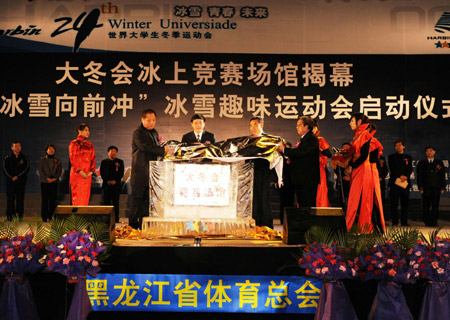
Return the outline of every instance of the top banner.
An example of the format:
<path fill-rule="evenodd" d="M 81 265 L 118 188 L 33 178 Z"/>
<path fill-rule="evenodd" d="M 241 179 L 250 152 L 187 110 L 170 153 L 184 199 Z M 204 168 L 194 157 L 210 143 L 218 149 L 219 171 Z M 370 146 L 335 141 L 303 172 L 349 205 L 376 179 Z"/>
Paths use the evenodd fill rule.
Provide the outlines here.
<path fill-rule="evenodd" d="M 222 0 L 218 1 L 176 0 L 109 0 L 0 0 L 0 52 L 58 52 L 103 51 L 152 52 L 281 54 L 446 54 L 450 52 L 450 4 L 448 0 L 269 0 L 264 1 L 246 0 Z"/>

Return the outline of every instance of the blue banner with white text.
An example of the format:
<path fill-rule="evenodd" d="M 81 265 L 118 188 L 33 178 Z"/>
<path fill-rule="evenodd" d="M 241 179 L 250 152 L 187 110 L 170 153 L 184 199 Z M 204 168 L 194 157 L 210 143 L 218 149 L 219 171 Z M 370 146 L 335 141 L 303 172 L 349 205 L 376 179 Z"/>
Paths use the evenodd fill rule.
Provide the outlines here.
<path fill-rule="evenodd" d="M 170 312 L 229 312 L 252 313 L 315 313 L 316 311 L 322 284 L 320 280 L 311 278 L 291 276 L 239 276 L 205 275 L 155 274 L 111 274 L 103 273 L 94 278 L 89 276 L 87 282 L 87 291 L 94 311 L 125 311 Z"/>

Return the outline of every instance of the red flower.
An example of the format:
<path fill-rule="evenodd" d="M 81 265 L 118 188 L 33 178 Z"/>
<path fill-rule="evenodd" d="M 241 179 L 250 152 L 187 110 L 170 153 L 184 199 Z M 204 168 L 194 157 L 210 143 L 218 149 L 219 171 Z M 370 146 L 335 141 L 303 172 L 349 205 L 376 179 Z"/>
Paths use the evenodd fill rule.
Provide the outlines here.
<path fill-rule="evenodd" d="M 68 250 L 67 252 L 67 256 L 71 256 L 73 254 L 73 250 Z"/>
<path fill-rule="evenodd" d="M 71 256 L 70 256 L 69 260 L 71 261 L 75 261 L 76 257 L 77 256 L 73 255 Z"/>
<path fill-rule="evenodd" d="M 380 276 L 382 274 L 381 270 L 375 270 L 375 275 Z"/>
<path fill-rule="evenodd" d="M 54 257 L 53 256 L 56 254 L 53 252 L 49 254 L 49 257 L 50 259 Z"/>
<path fill-rule="evenodd" d="M 53 261 L 49 260 L 47 262 L 47 266 L 50 267 L 52 262 Z"/>
<path fill-rule="evenodd" d="M 52 240 L 51 240 L 47 243 L 52 244 L 56 241 Z"/>

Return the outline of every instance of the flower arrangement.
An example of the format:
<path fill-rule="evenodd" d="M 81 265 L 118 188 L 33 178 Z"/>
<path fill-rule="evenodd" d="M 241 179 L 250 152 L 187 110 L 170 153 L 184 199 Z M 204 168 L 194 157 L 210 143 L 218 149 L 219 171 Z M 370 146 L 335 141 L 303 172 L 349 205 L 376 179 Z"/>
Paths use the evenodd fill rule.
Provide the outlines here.
<path fill-rule="evenodd" d="M 86 229 L 82 231 L 72 231 L 65 234 L 62 237 L 55 245 L 53 241 L 48 242 L 50 243 L 46 248 L 49 252 L 46 258 L 47 270 L 57 272 L 74 279 L 81 277 L 86 273 L 88 273 L 92 276 L 96 276 L 100 269 L 97 256 L 107 248 L 100 241 L 95 241 L 87 231 Z"/>
<path fill-rule="evenodd" d="M 335 243 L 331 245 L 321 244 L 315 242 L 304 249 L 303 257 L 299 259 L 299 267 L 306 269 L 304 273 L 308 276 L 318 278 L 322 280 L 333 281 L 347 279 L 351 279 L 357 277 L 357 271 L 355 267 L 355 263 L 344 255 L 349 253 L 350 249 L 346 248 L 342 249 Z"/>
<path fill-rule="evenodd" d="M 400 249 L 395 247 L 392 241 L 387 241 L 383 244 L 376 244 L 369 250 L 367 254 L 359 257 L 357 262 L 360 274 L 360 278 L 364 281 L 373 279 L 380 280 L 384 280 L 401 284 L 414 283 L 417 277 L 417 273 L 407 262 L 406 257 L 401 254 Z"/>
<path fill-rule="evenodd" d="M 35 273 L 42 267 L 41 261 L 40 263 L 41 252 L 44 246 L 41 242 L 35 243 L 33 241 L 33 232 L 29 232 L 24 236 L 15 236 L 10 239 L 4 237 L 0 239 L 0 274 L 16 274 Z"/>
<path fill-rule="evenodd" d="M 416 244 L 413 248 L 408 251 L 409 259 L 410 264 L 420 277 L 429 280 L 439 282 L 446 282 L 450 281 L 450 239 L 443 239 L 439 237 L 436 237 L 435 246 L 430 245 L 420 240 Z"/>

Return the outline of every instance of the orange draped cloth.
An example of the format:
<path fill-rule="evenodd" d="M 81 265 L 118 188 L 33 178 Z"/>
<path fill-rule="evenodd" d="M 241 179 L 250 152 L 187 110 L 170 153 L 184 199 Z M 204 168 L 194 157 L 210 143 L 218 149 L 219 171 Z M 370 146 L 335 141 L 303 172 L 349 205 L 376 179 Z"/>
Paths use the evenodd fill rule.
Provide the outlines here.
<path fill-rule="evenodd" d="M 386 229 L 385 224 L 384 213 L 382 200 L 380 183 L 379 174 L 377 167 L 377 163 L 370 163 L 372 172 L 373 179 L 374 183 L 375 203 L 379 211 L 380 217 L 379 217 L 383 231 L 384 233 Z M 374 150 L 378 150 L 378 158 L 380 158 L 383 153 L 383 147 L 379 140 L 374 137 L 371 139 L 369 154 Z"/>
<path fill-rule="evenodd" d="M 329 207 L 328 193 L 327 182 L 326 174 L 327 156 L 320 154 L 319 158 L 320 174 L 320 183 L 318 186 L 316 201 L 316 207 Z M 322 137 L 318 137 L 319 143 L 319 147 L 321 151 L 324 150 L 329 149 L 329 145 L 327 141 Z"/>
<path fill-rule="evenodd" d="M 89 202 L 91 190 L 91 183 L 92 177 L 84 178 L 79 173 L 80 170 L 86 173 L 95 172 L 95 152 L 93 144 L 80 135 L 69 144 L 69 156 L 71 165 L 70 178 L 70 184 L 72 205 L 88 206 Z"/>
<path fill-rule="evenodd" d="M 352 170 L 350 184 L 350 189 L 347 208 L 346 219 L 346 224 L 349 231 L 352 227 L 359 207 L 358 229 L 371 232 L 373 230 L 372 213 L 374 186 L 373 174 L 369 160 L 369 153 L 363 163 L 356 168 Z M 351 143 L 350 153 L 353 157 L 354 160 L 359 159 L 362 146 L 372 138 L 372 134 L 366 130 L 369 124 L 361 124 L 355 132 L 354 140 Z"/>

